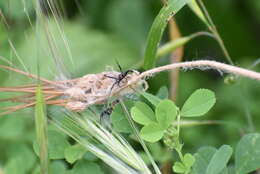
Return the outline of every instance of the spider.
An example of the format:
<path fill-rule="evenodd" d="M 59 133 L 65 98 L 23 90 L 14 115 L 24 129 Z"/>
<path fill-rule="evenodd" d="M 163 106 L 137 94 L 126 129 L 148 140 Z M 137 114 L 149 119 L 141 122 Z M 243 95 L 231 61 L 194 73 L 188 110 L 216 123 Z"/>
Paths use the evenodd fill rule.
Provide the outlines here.
<path fill-rule="evenodd" d="M 134 72 L 134 70 L 128 70 L 123 72 L 122 69 L 122 68 L 118 62 L 116 62 L 119 69 L 121 73 L 116 77 L 105 75 L 104 76 L 108 78 L 114 79 L 115 81 L 112 86 L 110 90 L 110 94 L 115 86 L 116 85 L 118 85 L 120 88 L 120 82 L 121 84 L 122 80 L 124 80 L 126 76 L 130 73 Z"/>

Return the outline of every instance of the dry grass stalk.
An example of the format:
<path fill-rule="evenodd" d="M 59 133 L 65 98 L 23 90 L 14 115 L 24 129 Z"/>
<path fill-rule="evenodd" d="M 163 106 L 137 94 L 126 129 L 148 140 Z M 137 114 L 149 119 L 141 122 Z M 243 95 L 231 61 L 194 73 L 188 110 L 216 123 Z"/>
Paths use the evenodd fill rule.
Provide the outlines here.
<path fill-rule="evenodd" d="M 38 78 L 37 76 L 25 72 L 1 65 L 0 68 L 2 68 L 14 71 L 32 78 L 38 79 L 42 81 L 43 91 L 46 104 L 63 106 L 72 111 L 80 112 L 92 105 L 97 104 L 104 104 L 111 96 L 120 97 L 130 93 L 134 93 L 135 91 L 146 90 L 147 86 L 145 79 L 163 71 L 172 70 L 179 68 L 188 70 L 196 68 L 201 70 L 210 69 L 214 69 L 219 71 L 249 78 L 260 81 L 260 73 L 234 66 L 214 61 L 204 60 L 198 60 L 200 61 L 195 61 L 175 63 L 159 67 L 140 73 L 137 71 L 133 70 L 131 74 L 126 75 L 119 84 L 115 84 L 117 80 L 122 73 L 114 71 L 104 72 L 97 74 L 89 74 L 82 77 L 70 80 L 60 81 L 52 81 L 42 78 Z M 3 99 L 6 101 L 19 101 L 25 103 L 21 105 L 5 108 L 6 111 L 0 113 L 0 115 L 4 115 L 25 108 L 35 105 L 35 100 L 33 100 L 36 90 L 37 84 L 29 84 L 31 85 L 24 86 L 0 88 L 0 92 L 22 92 L 32 94 L 26 98 L 19 96 L 15 98 Z"/>
<path fill-rule="evenodd" d="M 51 81 L 23 71 L 19 70 L 6 66 L 0 65 L 0 68 L 10 70 L 19 73 L 28 77 L 36 79 L 42 81 L 42 88 L 45 100 L 47 105 L 54 105 L 63 106 L 67 108 L 68 110 L 76 112 L 80 112 L 86 109 L 90 106 L 96 104 L 103 104 L 107 102 L 111 96 L 121 97 L 122 96 L 133 93 L 137 90 L 143 90 L 147 88 L 146 82 L 143 80 L 133 83 L 132 79 L 136 79 L 140 73 L 137 71 L 133 71 L 125 76 L 118 84 L 116 81 L 120 76 L 121 72 L 112 71 L 99 73 L 100 74 L 89 74 L 82 77 L 70 80 L 60 81 Z M 4 112 L 0 113 L 0 115 L 5 115 L 16 111 L 22 109 L 36 105 L 35 104 L 35 96 L 37 84 L 30 84 L 28 85 L 19 86 L 13 87 L 0 87 L 0 92 L 16 92 L 27 93 L 29 94 L 9 98 L 5 99 L 1 99 L 0 101 L 5 102 L 7 101 L 24 103 L 20 105 L 3 108 Z"/>

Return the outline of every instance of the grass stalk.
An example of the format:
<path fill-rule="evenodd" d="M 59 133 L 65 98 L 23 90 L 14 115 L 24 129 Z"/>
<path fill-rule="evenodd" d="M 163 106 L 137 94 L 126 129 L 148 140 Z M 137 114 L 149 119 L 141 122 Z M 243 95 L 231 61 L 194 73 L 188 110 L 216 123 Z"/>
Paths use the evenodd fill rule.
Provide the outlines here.
<path fill-rule="evenodd" d="M 126 174 L 151 174 L 149 169 L 144 162 L 129 144 L 119 135 L 113 132 L 113 134 L 104 128 L 98 123 L 90 120 L 89 115 L 83 114 L 79 117 L 77 114 L 71 113 L 64 115 L 59 113 L 52 116 L 52 122 L 59 128 L 76 141 L 84 147 L 102 160 L 108 165 L 110 166 L 119 173 Z M 101 148 L 97 146 L 93 141 L 89 141 L 90 139 L 99 144 L 101 144 L 106 148 Z"/>
<path fill-rule="evenodd" d="M 127 108 L 124 103 L 120 99 L 120 103 L 123 109 L 127 116 L 128 121 L 130 124 L 133 130 L 135 135 L 143 148 L 149 159 L 156 173 L 157 174 L 161 174 L 161 172 L 157 165 L 156 164 L 153 158 L 144 142 L 139 135 L 139 132 L 132 119 L 130 114 L 127 109 Z"/>
<path fill-rule="evenodd" d="M 40 167 L 41 174 L 48 174 L 49 163 L 48 154 L 48 145 L 47 126 L 46 108 L 45 104 L 42 91 L 41 88 L 41 86 L 38 86 L 37 89 L 36 96 L 35 115 L 35 120 L 36 132 L 37 142 L 39 146 Z"/>

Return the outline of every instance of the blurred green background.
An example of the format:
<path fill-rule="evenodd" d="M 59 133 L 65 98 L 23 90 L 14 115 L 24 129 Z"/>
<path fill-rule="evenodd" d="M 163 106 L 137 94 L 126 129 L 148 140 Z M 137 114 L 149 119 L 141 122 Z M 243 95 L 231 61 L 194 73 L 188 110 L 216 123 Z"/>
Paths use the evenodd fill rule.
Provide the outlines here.
<path fill-rule="evenodd" d="M 118 60 L 124 69 L 130 68 L 142 61 L 148 32 L 153 20 L 162 6 L 161 1 L 157 0 L 61 0 L 64 18 L 59 23 L 60 29 L 51 16 L 49 21 L 37 23 L 36 20 L 34 6 L 30 0 L 6 0 L 0 2 L 1 17 L 0 30 L 0 64 L 7 64 L 2 60 L 3 56 L 19 68 L 24 70 L 21 60 L 30 72 L 37 73 L 37 64 L 40 64 L 40 75 L 52 79 L 59 73 L 55 67 L 53 57 L 62 59 L 66 64 L 64 69 L 74 78 L 88 73 L 97 73 L 105 70 L 107 66 L 115 66 L 115 60 Z M 201 120 L 220 120 L 225 122 L 220 125 L 208 125 L 183 128 L 182 137 L 186 151 L 193 152 L 199 147 L 205 145 L 218 146 L 222 144 L 229 144 L 234 145 L 244 133 L 260 131 L 260 96 L 259 83 L 252 80 L 238 78 L 234 84 L 228 84 L 224 83 L 225 76 L 216 71 L 204 71 L 194 70 L 192 71 L 181 72 L 177 104 L 181 106 L 187 97 L 197 88 L 207 88 L 215 91 L 217 100 L 216 106 Z M 236 65 L 249 68 L 260 56 L 260 0 L 204 0 L 205 4 L 233 60 Z M 14 144 L 17 149 L 25 149 L 22 153 L 33 153 L 31 149 L 31 142 L 34 138 L 33 121 L 30 114 L 32 110 L 26 110 L 0 118 L 0 165 L 12 165 L 13 161 L 6 162 L 15 147 L 9 146 Z M 201 59 L 207 59 L 226 62 L 219 45 L 211 38 L 205 36 L 194 39 L 185 46 L 184 57 L 185 61 Z M 205 26 L 188 7 L 184 7 L 175 17 L 178 25 L 183 36 L 199 31 L 206 30 Z M 0 71 L 0 86 L 21 85 L 31 81 L 26 78 L 11 72 Z M 170 86 L 169 76 L 166 72 L 161 74 L 149 80 L 151 93 L 155 93 L 163 86 Z M 56 45 L 54 57 L 45 36 L 51 37 Z M 169 63 L 169 55 L 158 62 L 158 66 Z M 169 40 L 166 31 L 162 44 Z M 260 66 L 256 65 L 252 68 L 259 72 Z M 0 94 L 0 98 L 8 96 L 10 94 Z M 51 13 L 45 8 L 46 15 Z M 41 1 L 43 6 L 47 2 Z M 70 46 L 70 52 L 66 48 Z M 5 104 L 0 104 L 1 108 Z"/>

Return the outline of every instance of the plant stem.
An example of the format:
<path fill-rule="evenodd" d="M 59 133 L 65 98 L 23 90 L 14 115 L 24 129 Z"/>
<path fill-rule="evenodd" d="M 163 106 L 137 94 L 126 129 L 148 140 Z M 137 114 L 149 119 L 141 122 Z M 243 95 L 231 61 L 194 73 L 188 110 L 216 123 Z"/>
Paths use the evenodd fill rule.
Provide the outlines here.
<path fill-rule="evenodd" d="M 135 124 L 132 119 L 131 116 L 122 100 L 120 98 L 120 103 L 123 109 L 127 116 L 128 121 L 130 124 L 138 140 L 143 148 L 149 159 L 156 173 L 157 174 L 161 174 L 161 172 L 159 168 L 158 167 L 155 162 L 146 145 L 145 146 L 145 142 L 140 138 L 138 129 L 137 128 L 135 125 Z"/>
<path fill-rule="evenodd" d="M 201 1 L 203 0 L 197 0 L 199 3 L 204 13 L 204 14 L 210 25 L 208 25 L 209 30 L 212 32 L 216 39 L 216 40 L 219 44 L 226 58 L 231 65 L 235 65 L 234 64 L 231 58 L 231 57 L 228 52 L 224 43 L 216 27 L 207 10 L 203 2 Z"/>
<path fill-rule="evenodd" d="M 194 61 L 175 63 L 171 64 L 155 68 L 148 70 L 142 73 L 134 80 L 130 84 L 135 83 L 141 79 L 143 79 L 146 77 L 150 77 L 159 72 L 176 69 L 177 68 L 182 68 L 187 70 L 196 68 L 199 69 L 205 70 L 205 68 L 208 69 L 213 69 L 224 72 L 229 73 L 236 75 L 245 77 L 259 81 L 260 81 L 260 73 L 242 68 L 235 66 L 230 65 L 214 61 L 206 60 L 197 60 L 199 61 Z"/>

